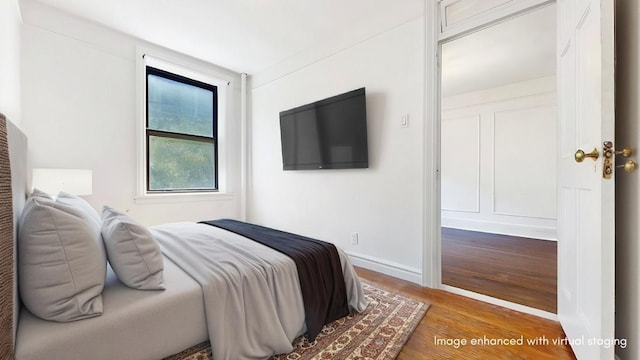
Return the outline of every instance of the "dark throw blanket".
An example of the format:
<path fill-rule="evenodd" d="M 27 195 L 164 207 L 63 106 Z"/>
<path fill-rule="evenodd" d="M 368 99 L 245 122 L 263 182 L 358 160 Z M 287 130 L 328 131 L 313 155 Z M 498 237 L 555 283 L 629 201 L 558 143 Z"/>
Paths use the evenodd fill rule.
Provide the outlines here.
<path fill-rule="evenodd" d="M 296 263 L 305 312 L 305 320 L 307 328 L 307 336 L 310 341 L 314 341 L 324 325 L 341 318 L 349 314 L 345 285 L 339 255 L 334 245 L 326 242 L 261 226 L 228 219 L 203 221 L 201 223 L 218 227 L 246 237 L 267 246 L 288 256 Z"/>

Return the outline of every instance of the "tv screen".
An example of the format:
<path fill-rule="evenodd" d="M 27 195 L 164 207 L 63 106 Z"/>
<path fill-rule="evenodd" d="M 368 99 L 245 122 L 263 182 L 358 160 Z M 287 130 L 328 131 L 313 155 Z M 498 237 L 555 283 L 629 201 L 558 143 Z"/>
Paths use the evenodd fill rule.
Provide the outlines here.
<path fill-rule="evenodd" d="M 280 112 L 280 123 L 283 164 L 283 170 L 341 169 L 354 168 L 368 168 L 368 156 L 366 114 L 366 104 L 365 87 L 289 110 Z"/>

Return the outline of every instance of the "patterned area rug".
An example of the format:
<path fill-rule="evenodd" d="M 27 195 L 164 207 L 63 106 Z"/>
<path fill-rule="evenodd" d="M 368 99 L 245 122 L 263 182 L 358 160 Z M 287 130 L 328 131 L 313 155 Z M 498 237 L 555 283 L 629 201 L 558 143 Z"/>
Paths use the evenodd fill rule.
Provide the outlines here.
<path fill-rule="evenodd" d="M 370 302 L 368 307 L 362 313 L 350 315 L 325 326 L 314 342 L 308 342 L 303 336 L 294 341 L 294 349 L 292 353 L 273 356 L 271 360 L 343 359 L 364 360 L 364 359 L 387 360 L 395 359 L 406 342 L 428 309 L 429 305 L 386 290 L 369 283 L 363 282 L 365 294 Z M 210 345 L 206 342 L 165 359 L 166 360 L 210 360 L 212 357 Z"/>

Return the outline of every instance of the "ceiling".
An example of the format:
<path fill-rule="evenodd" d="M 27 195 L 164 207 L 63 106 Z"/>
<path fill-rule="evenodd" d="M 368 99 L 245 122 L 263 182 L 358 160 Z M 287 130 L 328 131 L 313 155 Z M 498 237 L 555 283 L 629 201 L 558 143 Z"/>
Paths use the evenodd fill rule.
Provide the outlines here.
<path fill-rule="evenodd" d="M 442 93 L 444 97 L 472 91 L 495 87 L 555 74 L 555 45 L 556 27 L 555 4 L 490 27 L 444 44 L 442 48 Z"/>
<path fill-rule="evenodd" d="M 270 69 L 306 52 L 330 49 L 332 44 L 352 45 L 419 18 L 424 15 L 424 0 L 147 0 L 20 0 L 24 2 L 40 3 L 136 37 L 235 71 L 253 75 Z M 444 44 L 442 58 L 442 78 L 443 96 L 447 96 L 555 74 L 555 6 L 548 6 L 539 10 L 496 25 Z"/>
<path fill-rule="evenodd" d="M 304 51 L 308 51 L 318 44 L 324 45 L 333 41 L 349 41 L 353 44 L 381 33 L 422 16 L 424 12 L 423 0 L 240 0 L 21 0 L 41 3 L 147 41 L 175 50 L 235 71 L 253 74 L 260 72 Z"/>

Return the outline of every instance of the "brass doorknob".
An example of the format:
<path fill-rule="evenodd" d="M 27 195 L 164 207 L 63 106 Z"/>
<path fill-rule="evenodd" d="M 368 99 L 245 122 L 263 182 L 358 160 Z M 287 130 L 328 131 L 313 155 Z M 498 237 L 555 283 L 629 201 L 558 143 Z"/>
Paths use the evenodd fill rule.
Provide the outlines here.
<path fill-rule="evenodd" d="M 589 153 L 585 153 L 582 149 L 577 150 L 575 154 L 575 158 L 576 162 L 580 162 L 584 161 L 585 158 L 591 158 L 595 161 L 599 156 L 599 151 L 595 147 L 594 150 Z"/>
<path fill-rule="evenodd" d="M 616 156 L 617 155 L 621 155 L 625 157 L 628 157 L 633 154 L 632 148 L 628 146 L 619 151 L 615 151 Z"/>
<path fill-rule="evenodd" d="M 630 173 L 634 171 L 636 167 L 636 163 L 632 160 L 630 159 L 626 161 L 624 165 L 620 165 L 616 167 L 621 168 L 623 168 L 625 171 Z"/>

